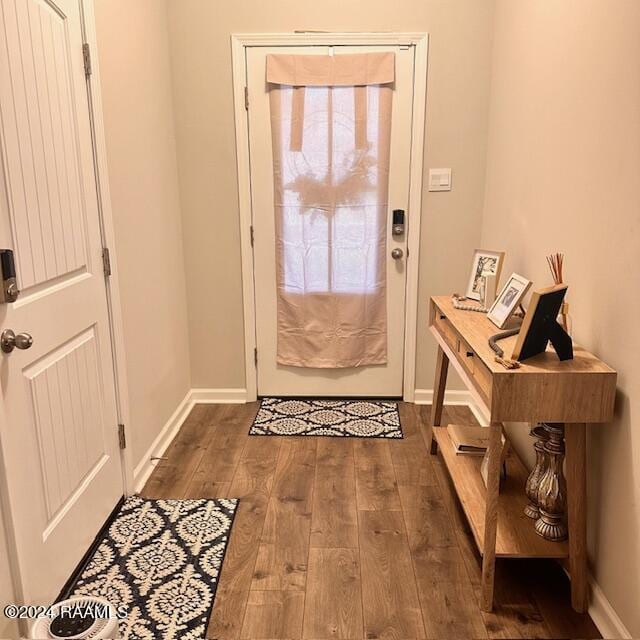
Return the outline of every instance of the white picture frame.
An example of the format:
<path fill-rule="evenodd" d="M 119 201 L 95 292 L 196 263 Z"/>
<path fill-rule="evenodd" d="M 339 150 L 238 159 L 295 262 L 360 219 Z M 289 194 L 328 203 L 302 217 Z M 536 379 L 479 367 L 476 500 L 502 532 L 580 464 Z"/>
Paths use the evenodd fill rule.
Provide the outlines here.
<path fill-rule="evenodd" d="M 504 328 L 510 318 L 526 294 L 532 283 L 532 282 L 516 273 L 512 273 L 501 290 L 488 312 L 487 317 L 500 329 Z"/>
<path fill-rule="evenodd" d="M 480 281 L 482 276 L 486 274 L 495 275 L 496 288 L 497 288 L 504 258 L 505 252 L 480 249 L 474 251 L 472 266 L 466 293 L 466 297 L 473 300 L 481 301 L 480 288 Z"/>

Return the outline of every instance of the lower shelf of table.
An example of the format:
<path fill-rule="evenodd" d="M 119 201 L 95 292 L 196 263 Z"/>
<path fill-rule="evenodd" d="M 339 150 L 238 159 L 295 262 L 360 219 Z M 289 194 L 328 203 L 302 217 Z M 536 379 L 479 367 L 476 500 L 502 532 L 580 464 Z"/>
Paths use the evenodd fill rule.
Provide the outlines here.
<path fill-rule="evenodd" d="M 524 492 L 528 472 L 515 452 L 511 451 L 507 459 L 507 478 L 501 485 L 498 512 L 498 521 L 496 543 L 496 556 L 518 558 L 564 558 L 568 557 L 568 544 L 564 542 L 553 542 L 543 539 L 534 531 L 534 521 L 525 515 L 523 510 L 528 501 Z M 483 548 L 485 521 L 486 489 L 480 473 L 482 456 L 456 455 L 446 427 L 434 427 L 434 434 L 456 491 L 473 533 L 477 546 L 482 554 Z"/>

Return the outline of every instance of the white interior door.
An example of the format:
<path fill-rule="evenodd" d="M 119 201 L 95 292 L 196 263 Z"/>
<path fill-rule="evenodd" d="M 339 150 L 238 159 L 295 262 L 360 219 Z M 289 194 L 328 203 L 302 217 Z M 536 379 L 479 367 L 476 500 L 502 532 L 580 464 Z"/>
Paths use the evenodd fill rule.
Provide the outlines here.
<path fill-rule="evenodd" d="M 1 446 L 6 478 L 5 496 L 8 500 L 16 542 L 22 597 L 28 604 L 47 603 L 59 592 L 123 492 L 107 304 L 101 256 L 102 247 L 94 169 L 86 82 L 84 74 L 79 0 L 2 0 L 0 12 L 0 119 L 3 178 L 0 196 L 0 249 L 14 249 L 20 296 L 15 303 L 0 304 L 0 329 L 31 334 L 33 341 L 31 348 L 0 354 L 0 386 L 2 398 Z"/>
<path fill-rule="evenodd" d="M 402 396 L 403 380 L 407 234 L 392 236 L 392 210 L 405 209 L 407 230 L 411 214 L 408 210 L 413 97 L 415 47 L 391 46 L 308 46 L 272 47 L 256 46 L 246 48 L 247 83 L 249 99 L 248 119 L 249 125 L 252 219 L 254 234 L 254 273 L 256 316 L 257 372 L 258 395 L 325 396 Z M 276 271 L 273 159 L 268 90 L 265 80 L 266 55 L 276 53 L 334 55 L 389 51 L 395 53 L 395 81 L 393 88 L 386 260 L 387 278 L 387 340 L 388 362 L 381 365 L 334 369 L 305 368 L 279 365 L 276 361 L 277 327 Z M 391 251 L 398 248 L 404 253 L 400 259 L 391 259 Z"/>

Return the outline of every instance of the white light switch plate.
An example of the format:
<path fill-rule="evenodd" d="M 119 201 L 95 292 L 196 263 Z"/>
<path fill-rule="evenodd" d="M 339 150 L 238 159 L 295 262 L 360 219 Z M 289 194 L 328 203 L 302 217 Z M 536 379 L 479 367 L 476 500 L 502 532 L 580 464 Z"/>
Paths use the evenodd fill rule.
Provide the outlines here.
<path fill-rule="evenodd" d="M 451 168 L 435 168 L 429 170 L 429 191 L 451 191 Z"/>

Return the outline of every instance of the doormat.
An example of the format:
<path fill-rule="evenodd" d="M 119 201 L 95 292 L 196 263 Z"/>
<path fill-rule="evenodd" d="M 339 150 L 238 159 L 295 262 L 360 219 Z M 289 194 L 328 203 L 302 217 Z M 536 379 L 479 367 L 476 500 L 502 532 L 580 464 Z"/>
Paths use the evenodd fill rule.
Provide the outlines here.
<path fill-rule="evenodd" d="M 135 496 L 127 499 L 72 589 L 71 596 L 87 595 L 105 598 L 117 608 L 122 606 L 128 615 L 118 623 L 121 637 L 133 639 L 176 640 L 180 638 L 198 640 L 205 638 L 206 629 L 213 606 L 218 580 L 239 500 L 148 500 Z"/>
<path fill-rule="evenodd" d="M 339 400 L 276 398 L 264 398 L 248 435 L 357 437 L 372 438 L 403 438 L 397 403 L 388 401 L 356 400 Z"/>

